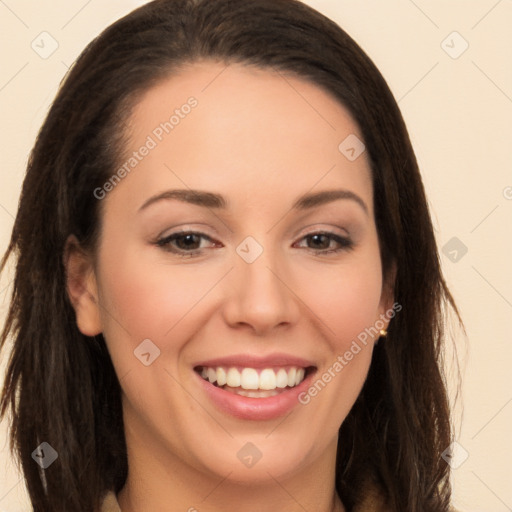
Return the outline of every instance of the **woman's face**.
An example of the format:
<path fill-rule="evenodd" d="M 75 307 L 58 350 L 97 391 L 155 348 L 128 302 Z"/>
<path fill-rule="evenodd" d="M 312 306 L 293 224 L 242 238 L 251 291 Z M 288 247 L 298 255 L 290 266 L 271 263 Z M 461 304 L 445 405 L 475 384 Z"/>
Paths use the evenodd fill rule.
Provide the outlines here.
<path fill-rule="evenodd" d="M 319 87 L 290 76 L 248 67 L 202 62 L 184 69 L 180 74 L 145 92 L 130 117 L 130 137 L 124 169 L 102 191 L 102 232 L 89 289 L 98 300 L 94 306 L 77 309 L 79 326 L 89 334 L 103 332 L 122 388 L 125 425 L 129 456 L 151 462 L 153 468 L 178 468 L 250 482 L 307 471 L 319 464 L 333 468 L 338 430 L 358 396 L 368 372 L 376 336 L 365 328 L 382 327 L 382 318 L 393 302 L 384 292 L 369 163 L 359 141 L 363 136 L 346 109 Z"/>

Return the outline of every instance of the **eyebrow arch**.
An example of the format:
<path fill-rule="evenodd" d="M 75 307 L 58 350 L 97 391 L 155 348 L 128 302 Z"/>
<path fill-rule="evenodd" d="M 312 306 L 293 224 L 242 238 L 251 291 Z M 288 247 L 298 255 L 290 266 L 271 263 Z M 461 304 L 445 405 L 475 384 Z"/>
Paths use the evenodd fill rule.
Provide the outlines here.
<path fill-rule="evenodd" d="M 222 195 L 210 192 L 190 189 L 176 189 L 169 190 L 151 197 L 138 209 L 140 211 L 159 201 L 175 199 L 181 201 L 208 208 L 223 209 L 227 209 L 229 203 Z M 304 210 L 320 206 L 334 201 L 340 199 L 346 199 L 355 201 L 364 211 L 369 216 L 368 208 L 366 204 L 358 195 L 351 191 L 343 189 L 337 189 L 335 190 L 329 190 L 312 193 L 307 193 L 299 197 L 293 204 L 292 209 L 297 210 Z"/>
<path fill-rule="evenodd" d="M 351 191 L 343 189 L 337 189 L 335 190 L 329 190 L 305 194 L 297 199 L 293 205 L 292 208 L 296 210 L 303 210 L 315 207 L 332 202 L 339 199 L 346 199 L 355 201 L 364 211 L 369 216 L 369 211 L 367 205 L 358 195 Z"/>
<path fill-rule="evenodd" d="M 151 197 L 139 208 L 139 212 L 152 204 L 161 200 L 167 200 L 176 199 L 180 201 L 190 203 L 192 204 L 209 208 L 223 209 L 227 209 L 227 202 L 223 196 L 215 193 L 189 189 L 188 190 L 182 189 L 177 189 L 173 190 L 169 190 Z"/>

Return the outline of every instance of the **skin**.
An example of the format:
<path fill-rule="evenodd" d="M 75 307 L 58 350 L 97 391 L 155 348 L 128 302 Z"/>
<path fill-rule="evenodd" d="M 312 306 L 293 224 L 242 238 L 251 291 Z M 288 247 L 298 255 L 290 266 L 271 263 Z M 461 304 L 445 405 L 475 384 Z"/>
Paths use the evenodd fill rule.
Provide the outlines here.
<path fill-rule="evenodd" d="M 98 250 L 94 256 L 81 252 L 71 236 L 67 253 L 68 287 L 80 330 L 89 337 L 103 332 L 122 388 L 129 471 L 127 482 L 118 497 L 123 512 L 196 510 L 210 512 L 229 509 L 242 512 L 314 510 L 320 512 L 345 510 L 334 486 L 337 433 L 362 388 L 371 360 L 374 337 L 308 405 L 297 405 L 288 416 L 264 421 L 241 420 L 218 410 L 203 392 L 192 369 L 198 361 L 236 354 L 270 354 L 281 351 L 314 361 L 319 374 L 328 369 L 362 331 L 376 322 L 393 305 L 393 298 L 384 284 L 373 207 L 373 192 L 366 152 L 351 163 L 337 148 L 350 133 L 362 138 L 358 126 L 340 103 L 313 83 L 287 75 L 240 65 L 226 65 L 207 61 L 192 65 L 146 92 L 131 113 L 128 153 L 139 148 L 153 130 L 192 95 L 199 103 L 102 201 L 102 229 Z M 175 199 L 158 201 L 140 211 L 142 203 L 165 190 L 190 188 L 222 194 L 230 204 L 226 211 L 189 204 Z M 214 240 L 200 239 L 201 254 L 183 258 L 154 242 L 181 229 L 199 231 Z M 292 203 L 304 193 L 336 189 L 350 190 L 365 202 L 368 213 L 353 199 L 340 199 L 303 211 L 291 211 Z M 249 235 L 263 247 L 263 253 L 251 264 L 244 262 L 235 249 Z M 134 357 L 134 349 L 147 338 L 161 350 L 160 356 L 148 367 Z M 322 250 L 340 248 L 334 239 L 311 240 L 305 236 L 324 231 L 352 239 L 354 248 L 319 255 Z M 252 468 L 245 467 L 236 454 L 248 441 L 257 446 L 263 456 Z"/>

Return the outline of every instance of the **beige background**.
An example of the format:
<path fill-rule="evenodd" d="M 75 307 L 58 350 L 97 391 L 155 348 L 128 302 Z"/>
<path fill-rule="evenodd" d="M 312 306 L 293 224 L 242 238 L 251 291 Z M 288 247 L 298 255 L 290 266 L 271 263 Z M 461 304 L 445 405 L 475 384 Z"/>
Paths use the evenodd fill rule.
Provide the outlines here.
<path fill-rule="evenodd" d="M 511 384 L 512 346 L 509 321 L 512 317 L 512 166 L 511 161 L 512 113 L 512 0 L 447 1 L 443 0 L 307 0 L 310 4 L 338 22 L 369 54 L 385 76 L 403 112 L 420 163 L 434 219 L 440 251 L 453 236 L 466 246 L 469 252 L 454 263 L 454 253 L 440 254 L 444 270 L 467 326 L 467 340 L 458 332 L 455 336 L 463 377 L 463 395 L 456 409 L 457 441 L 470 456 L 453 472 L 454 503 L 466 512 L 502 512 L 512 510 L 511 462 L 512 454 L 512 388 Z M 1 0 L 0 5 L 0 89 L 1 123 L 0 252 L 4 252 L 12 226 L 29 150 L 65 71 L 86 44 L 110 23 L 143 2 L 132 0 L 55 0 L 48 2 Z M 8 452 L 6 424 L 0 425 L 0 512 L 19 512 L 29 510 L 25 489 Z M 58 42 L 58 48 L 47 60 L 40 57 L 30 45 L 45 30 Z M 10 275 L 3 275 L 0 284 L 0 314 L 3 319 L 7 305 Z M 453 395 L 456 381 L 452 379 L 450 387 Z M 459 56 L 467 41 L 469 47 Z"/>

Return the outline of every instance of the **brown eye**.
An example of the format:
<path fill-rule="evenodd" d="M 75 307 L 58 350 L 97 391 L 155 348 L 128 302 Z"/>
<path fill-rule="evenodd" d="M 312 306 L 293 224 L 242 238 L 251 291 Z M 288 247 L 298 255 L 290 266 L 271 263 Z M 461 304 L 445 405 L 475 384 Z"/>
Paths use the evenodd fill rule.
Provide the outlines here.
<path fill-rule="evenodd" d="M 204 239 L 214 245 L 214 243 L 210 237 L 202 233 L 192 232 L 180 232 L 172 234 L 161 239 L 156 242 L 157 245 L 165 250 L 184 256 L 194 256 L 199 255 L 205 246 L 201 247 L 201 243 Z"/>
<path fill-rule="evenodd" d="M 348 250 L 352 249 L 354 244 L 349 238 L 340 236 L 334 233 L 324 232 L 317 233 L 313 233 L 306 236 L 301 239 L 306 241 L 306 248 L 311 250 L 319 254 L 323 254 L 336 253 L 343 250 Z"/>

